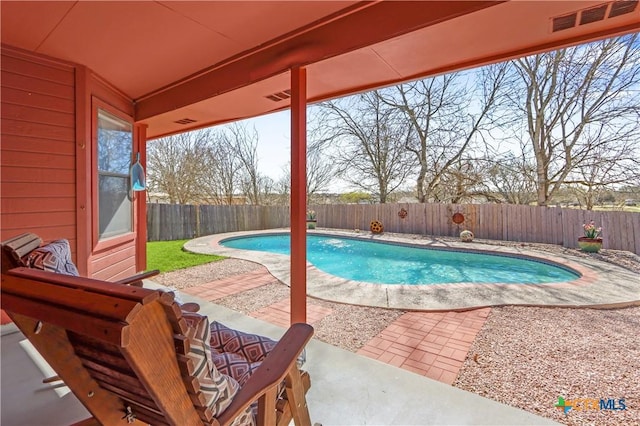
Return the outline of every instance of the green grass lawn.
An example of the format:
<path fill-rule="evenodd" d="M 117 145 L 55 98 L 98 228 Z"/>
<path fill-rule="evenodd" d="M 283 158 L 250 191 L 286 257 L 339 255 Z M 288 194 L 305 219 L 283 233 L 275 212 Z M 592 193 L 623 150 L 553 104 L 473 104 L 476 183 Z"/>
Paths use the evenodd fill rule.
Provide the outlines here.
<path fill-rule="evenodd" d="M 214 255 L 197 254 L 183 251 L 182 247 L 188 240 L 175 240 L 173 241 L 159 241 L 147 243 L 147 270 L 151 270 L 158 269 L 162 273 L 190 267 L 224 259 L 226 257 Z"/>

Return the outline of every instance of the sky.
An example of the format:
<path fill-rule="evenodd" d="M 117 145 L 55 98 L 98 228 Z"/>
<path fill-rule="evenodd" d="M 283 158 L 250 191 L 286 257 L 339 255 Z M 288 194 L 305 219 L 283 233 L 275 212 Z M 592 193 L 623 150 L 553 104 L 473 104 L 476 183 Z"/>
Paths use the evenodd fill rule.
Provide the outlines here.
<path fill-rule="evenodd" d="M 283 111 L 241 121 L 247 124 L 250 130 L 253 126 L 257 130 L 259 138 L 257 148 L 259 160 L 258 161 L 258 167 L 259 171 L 277 181 L 284 175 L 283 169 L 287 166 L 290 160 L 290 110 Z"/>
<path fill-rule="evenodd" d="M 287 110 L 279 112 L 240 121 L 244 124 L 246 123 L 249 129 L 255 127 L 259 138 L 257 149 L 259 158 L 258 163 L 258 168 L 259 172 L 271 178 L 276 182 L 285 175 L 284 170 L 289 167 L 291 151 L 290 147 L 291 141 L 290 110 Z M 330 192 L 343 192 L 349 190 L 348 184 L 341 180 L 335 180 L 326 190 Z"/>

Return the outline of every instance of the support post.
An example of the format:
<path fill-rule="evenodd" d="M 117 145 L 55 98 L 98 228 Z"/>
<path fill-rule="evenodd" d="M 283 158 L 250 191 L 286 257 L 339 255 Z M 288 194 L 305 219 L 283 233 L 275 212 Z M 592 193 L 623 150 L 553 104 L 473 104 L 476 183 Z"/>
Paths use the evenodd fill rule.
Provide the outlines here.
<path fill-rule="evenodd" d="M 290 317 L 291 324 L 299 322 L 306 322 L 306 203 L 306 103 L 306 68 L 294 67 L 291 71 L 291 205 L 290 209 L 291 231 L 291 256 Z"/>
<path fill-rule="evenodd" d="M 135 193 L 135 213 L 136 217 L 135 221 L 136 241 L 136 273 L 145 271 L 147 267 L 146 247 L 147 239 L 147 204 L 146 206 L 147 191 Z M 146 163 L 147 155 L 146 151 L 147 145 L 146 133 L 147 125 L 135 124 L 136 140 L 134 146 L 134 153 L 140 153 L 140 161 L 146 173 L 148 173 L 148 169 Z"/>

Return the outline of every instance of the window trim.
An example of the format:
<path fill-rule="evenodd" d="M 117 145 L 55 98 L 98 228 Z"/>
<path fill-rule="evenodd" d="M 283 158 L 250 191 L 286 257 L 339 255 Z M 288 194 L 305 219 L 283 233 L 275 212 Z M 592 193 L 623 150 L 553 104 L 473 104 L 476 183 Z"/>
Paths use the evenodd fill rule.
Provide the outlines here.
<path fill-rule="evenodd" d="M 96 97 L 92 97 L 91 108 L 91 121 L 92 141 L 91 164 L 91 201 L 93 214 L 91 215 L 92 227 L 92 239 L 93 253 L 104 251 L 120 245 L 132 242 L 135 240 L 137 233 L 137 203 L 132 199 L 132 228 L 131 232 L 127 232 L 116 236 L 105 238 L 101 240 L 99 234 L 99 193 L 98 186 L 99 182 L 98 163 L 98 111 L 103 110 L 112 115 L 130 124 L 132 133 L 132 144 L 131 149 L 134 153 L 137 145 L 134 119 L 131 116 Z"/>

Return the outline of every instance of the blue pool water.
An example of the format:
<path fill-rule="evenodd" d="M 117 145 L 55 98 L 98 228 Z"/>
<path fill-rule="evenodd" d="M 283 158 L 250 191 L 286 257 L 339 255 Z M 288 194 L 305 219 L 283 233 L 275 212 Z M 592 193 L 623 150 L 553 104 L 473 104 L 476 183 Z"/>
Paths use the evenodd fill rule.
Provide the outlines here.
<path fill-rule="evenodd" d="M 488 283 L 537 284 L 570 281 L 576 279 L 579 275 L 567 269 L 546 263 L 514 257 L 499 255 L 482 254 L 463 251 L 441 250 L 399 245 L 322 235 L 307 235 L 307 259 L 317 268 L 327 273 L 347 279 L 373 283 L 392 284 Z M 232 238 L 221 241 L 221 245 L 231 248 L 286 254 L 290 254 L 290 236 L 280 234 Z"/>

